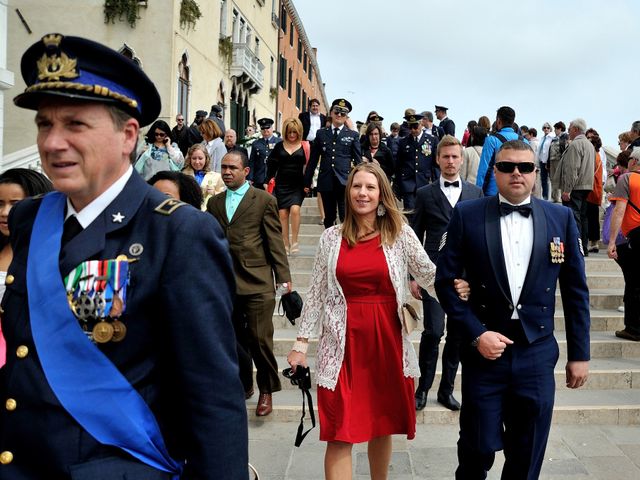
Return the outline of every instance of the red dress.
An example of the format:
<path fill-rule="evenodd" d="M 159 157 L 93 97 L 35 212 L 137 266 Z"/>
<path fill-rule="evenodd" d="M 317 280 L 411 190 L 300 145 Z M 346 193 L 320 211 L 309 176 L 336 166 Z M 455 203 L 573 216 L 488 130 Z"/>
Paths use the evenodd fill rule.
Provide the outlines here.
<path fill-rule="evenodd" d="M 395 291 L 390 279 L 385 256 L 378 237 L 358 243 L 351 248 L 343 238 L 338 260 L 336 275 L 344 293 L 347 305 L 347 317 L 344 359 L 334 391 L 319 386 L 317 391 L 320 422 L 320 440 L 353 443 L 365 442 L 377 437 L 394 434 L 406 434 L 408 439 L 414 438 L 416 422 L 413 379 L 403 375 L 403 357 L 401 324 L 398 318 Z"/>

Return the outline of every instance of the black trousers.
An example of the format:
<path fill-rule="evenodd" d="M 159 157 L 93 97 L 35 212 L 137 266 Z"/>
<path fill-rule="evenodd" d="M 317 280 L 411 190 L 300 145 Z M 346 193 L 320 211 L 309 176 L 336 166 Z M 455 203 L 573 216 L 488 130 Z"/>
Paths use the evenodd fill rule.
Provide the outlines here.
<path fill-rule="evenodd" d="M 575 190 L 570 193 L 570 200 L 567 202 L 562 202 L 564 206 L 571 208 L 577 225 L 579 235 L 585 254 L 587 253 L 588 245 L 588 225 L 587 208 L 588 202 L 585 200 L 590 192 L 589 190 Z"/>
<path fill-rule="evenodd" d="M 234 302 L 233 321 L 234 329 L 236 334 L 240 376 L 245 391 L 249 391 L 253 385 L 253 361 L 256 367 L 256 382 L 261 393 L 270 393 L 282 390 L 277 363 L 273 351 L 273 337 L 274 331 L 272 317 L 275 306 L 275 300 L 274 293 L 259 293 L 251 295 L 237 295 Z"/>
<path fill-rule="evenodd" d="M 617 246 L 618 257 L 617 262 L 621 268 L 625 282 L 624 293 L 624 324 L 627 331 L 636 335 L 640 335 L 640 232 L 640 226 L 629 234 L 630 241 Z"/>
<path fill-rule="evenodd" d="M 424 329 L 421 335 L 419 354 L 420 377 L 417 389 L 419 391 L 429 391 L 433 384 L 438 358 L 440 341 L 444 334 L 445 326 L 445 313 L 437 300 L 429 295 L 425 290 L 421 290 L 424 316 Z M 449 396 L 453 391 L 455 379 L 460 360 L 459 356 L 460 342 L 459 336 L 447 326 L 447 334 L 442 355 L 442 374 L 438 391 L 438 395 Z"/>
<path fill-rule="evenodd" d="M 345 215 L 345 187 L 334 175 L 332 190 L 326 191 L 324 190 L 320 191 L 324 212 L 324 227 L 328 228 L 334 225 L 337 217 L 335 212 L 337 211 L 340 221 L 343 222 Z"/>
<path fill-rule="evenodd" d="M 592 242 L 598 242 L 600 239 L 600 210 L 599 205 L 593 203 L 587 202 L 587 210 L 588 232 L 588 240 Z"/>

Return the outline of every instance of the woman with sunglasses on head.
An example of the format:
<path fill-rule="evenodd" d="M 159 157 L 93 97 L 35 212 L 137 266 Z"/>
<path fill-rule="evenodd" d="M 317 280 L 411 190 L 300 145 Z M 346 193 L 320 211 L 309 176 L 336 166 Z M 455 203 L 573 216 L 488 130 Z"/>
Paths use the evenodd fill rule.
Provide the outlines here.
<path fill-rule="evenodd" d="M 171 141 L 171 130 L 168 124 L 162 120 L 157 120 L 150 127 L 145 138 L 146 142 L 142 147 L 142 149 L 134 166 L 137 171 L 147 180 L 153 176 L 156 172 L 167 170 L 174 171 L 180 171 L 184 164 L 184 157 L 177 144 Z"/>
<path fill-rule="evenodd" d="M 26 198 L 52 191 L 52 184 L 45 176 L 33 170 L 22 168 L 8 169 L 0 175 L 0 300 L 3 296 L 5 291 L 5 280 L 8 268 L 13 258 L 13 251 L 9 239 L 10 234 L 8 221 L 9 213 L 15 204 Z M 6 351 L 4 338 L 0 329 L 0 366 L 4 365 L 6 358 Z"/>

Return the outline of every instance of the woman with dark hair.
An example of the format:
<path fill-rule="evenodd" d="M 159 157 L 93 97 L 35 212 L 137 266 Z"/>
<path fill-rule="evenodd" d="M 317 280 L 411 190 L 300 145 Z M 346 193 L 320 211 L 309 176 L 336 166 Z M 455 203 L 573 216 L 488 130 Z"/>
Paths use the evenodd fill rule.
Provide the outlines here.
<path fill-rule="evenodd" d="M 463 152 L 463 160 L 460 172 L 460 177 L 464 180 L 473 184 L 476 182 L 478 167 L 483 146 L 487 136 L 487 130 L 480 126 L 475 126 L 472 130 L 469 137 L 468 145 Z"/>
<path fill-rule="evenodd" d="M 203 199 L 202 191 L 195 178 L 182 172 L 160 171 L 147 181 L 150 185 L 169 196 L 193 206 L 200 211 Z"/>
<path fill-rule="evenodd" d="M 470 120 L 468 123 L 462 138 L 461 143 L 466 148 L 469 144 L 469 137 L 471 136 L 473 129 L 479 124 L 474 120 Z"/>
<path fill-rule="evenodd" d="M 13 258 L 13 253 L 9 238 L 8 216 L 11 209 L 18 202 L 26 198 L 49 192 L 53 189 L 50 181 L 43 175 L 33 170 L 22 168 L 8 169 L 0 175 L 0 300 L 3 296 L 5 291 L 5 280 L 8 268 Z M 0 366 L 4 365 L 6 358 L 6 350 L 4 338 L 0 329 Z"/>
<path fill-rule="evenodd" d="M 184 157 L 177 144 L 171 142 L 171 130 L 168 124 L 162 120 L 157 120 L 150 127 L 145 138 L 146 141 L 142 149 L 134 166 L 146 181 L 159 171 L 180 171 L 184 163 Z"/>
<path fill-rule="evenodd" d="M 367 139 L 366 143 L 367 147 L 363 152 L 363 161 L 377 163 L 385 173 L 389 181 L 391 181 L 395 168 L 392 151 L 382 142 L 382 129 L 378 122 L 373 122 L 368 125 L 365 134 Z"/>
<path fill-rule="evenodd" d="M 594 147 L 595 152 L 593 190 L 587 195 L 587 212 L 588 234 L 589 245 L 588 250 L 591 253 L 597 253 L 599 250 L 600 230 L 600 207 L 602 203 L 603 195 L 603 163 L 600 154 L 600 150 L 602 143 L 600 136 L 596 134 L 590 133 L 588 138 Z"/>

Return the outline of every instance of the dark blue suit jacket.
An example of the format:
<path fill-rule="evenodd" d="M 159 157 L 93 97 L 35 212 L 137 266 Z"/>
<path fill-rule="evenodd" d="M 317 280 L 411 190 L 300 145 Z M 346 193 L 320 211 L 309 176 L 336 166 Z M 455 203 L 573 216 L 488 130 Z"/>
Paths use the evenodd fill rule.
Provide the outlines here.
<path fill-rule="evenodd" d="M 413 193 L 418 189 L 428 184 L 438 178 L 438 172 L 435 164 L 434 155 L 437 144 L 435 138 L 423 132 L 416 143 L 412 135 L 400 139 L 396 163 L 396 170 L 394 186 L 399 194 L 408 193 Z"/>
<path fill-rule="evenodd" d="M 559 279 L 563 303 L 568 350 L 568 361 L 589 360 L 589 330 L 590 326 L 589 297 L 582 254 L 579 249 L 577 228 L 570 209 L 531 197 L 534 228 L 534 242 L 528 270 L 518 304 L 514 305 L 510 293 L 502 246 L 498 197 L 492 196 L 460 203 L 455 207 L 447 232 L 446 241 L 437 261 L 436 292 L 449 320 L 456 323 L 466 342 L 470 342 L 487 330 L 499 331 L 510 320 L 514 308 L 518 308 L 518 314 L 529 344 L 553 333 L 556 283 Z M 472 287 L 468 303 L 459 299 L 453 287 L 453 279 L 464 277 Z M 565 262 L 552 264 L 550 246 L 556 236 L 564 243 Z"/>
<path fill-rule="evenodd" d="M 412 226 L 418 238 L 423 244 L 428 255 L 433 262 L 437 261 L 441 240 L 447 229 L 453 210 L 447 198 L 440 187 L 440 182 L 434 182 L 426 186 L 420 188 L 417 192 L 415 212 L 413 216 Z M 461 180 L 461 194 L 457 203 L 483 197 L 482 190 L 471 183 Z"/>
<path fill-rule="evenodd" d="M 306 168 L 304 181 L 305 187 L 310 187 L 316 167 L 320 161 L 319 173 L 317 183 L 317 188 L 320 192 L 333 190 L 333 180 L 335 176 L 342 185 L 346 185 L 347 178 L 353 165 L 361 163 L 362 159 L 362 152 L 358 133 L 343 126 L 335 142 L 332 128 L 323 128 L 318 130 L 311 149 L 310 159 Z"/>
<path fill-rule="evenodd" d="M 94 259 L 113 259 L 122 254 L 139 260 L 131 264 L 126 309 L 121 319 L 127 328 L 126 337 L 120 342 L 96 345 L 131 383 L 154 413 L 170 454 L 176 460 L 188 460 L 183 479 L 246 479 L 248 453 L 246 406 L 238 371 L 234 331 L 231 322 L 234 276 L 227 243 L 218 222 L 210 215 L 188 206 L 181 206 L 167 216 L 154 210 L 168 198 L 148 184 L 134 171 L 122 192 L 92 223 L 64 246 L 60 255 L 60 269 L 64 275 L 84 261 Z M 45 378 L 31 332 L 26 281 L 26 263 L 33 222 L 40 204 L 40 199 L 28 199 L 11 209 L 10 222 L 14 258 L 7 272 L 14 277 L 3 298 L 2 329 L 7 341 L 7 362 L 2 371 L 0 395 L 18 400 L 15 411 L 0 410 L 0 451 L 12 451 L 14 462 L 0 467 L 0 479 L 70 479 L 69 468 L 84 469 L 82 474 L 76 472 L 73 480 L 126 478 L 167 479 L 167 474 L 147 467 L 116 447 L 99 444 L 62 407 Z M 94 406 L 113 410 L 113 421 L 118 422 L 118 406 L 107 403 Z M 26 358 L 17 358 L 16 351 L 20 345 L 29 347 Z M 136 258 L 129 250 L 134 243 L 142 246 L 142 251 Z M 69 364 L 69 371 L 92 366 Z M 120 224 L 112 219 L 118 212 L 124 217 Z"/>
<path fill-rule="evenodd" d="M 274 146 L 278 143 L 282 141 L 282 139 L 273 135 L 267 140 L 260 138 L 253 142 L 249 162 L 250 171 L 247 179 L 260 187 L 261 189 L 266 180 L 266 162 Z"/>

